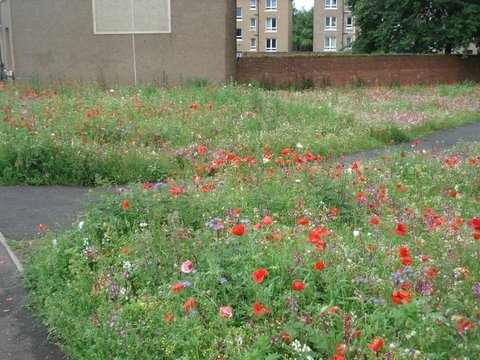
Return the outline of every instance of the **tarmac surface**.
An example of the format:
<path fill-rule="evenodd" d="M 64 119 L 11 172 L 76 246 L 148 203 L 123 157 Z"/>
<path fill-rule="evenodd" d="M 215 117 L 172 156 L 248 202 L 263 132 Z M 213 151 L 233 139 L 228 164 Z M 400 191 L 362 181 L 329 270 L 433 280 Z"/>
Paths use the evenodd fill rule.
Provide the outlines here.
<path fill-rule="evenodd" d="M 27 307 L 28 301 L 28 292 L 23 288 L 21 278 L 21 265 L 5 240 L 17 240 L 32 239 L 38 235 L 38 228 L 40 224 L 45 225 L 54 232 L 70 227 L 75 218 L 87 201 L 95 201 L 95 197 L 85 196 L 95 190 L 91 188 L 74 186 L 0 186 L 0 359 L 19 360 L 49 360 L 66 359 L 58 345 L 49 342 L 47 330 Z M 440 131 L 419 139 L 419 145 L 415 150 L 447 149 L 460 143 L 480 142 L 480 121 L 475 123 L 457 128 Z M 370 159 L 381 156 L 386 150 L 385 148 L 347 155 L 343 158 L 344 162 L 349 163 L 357 160 Z M 387 150 L 396 149 L 412 150 L 411 143 L 407 144 L 390 146 Z"/>

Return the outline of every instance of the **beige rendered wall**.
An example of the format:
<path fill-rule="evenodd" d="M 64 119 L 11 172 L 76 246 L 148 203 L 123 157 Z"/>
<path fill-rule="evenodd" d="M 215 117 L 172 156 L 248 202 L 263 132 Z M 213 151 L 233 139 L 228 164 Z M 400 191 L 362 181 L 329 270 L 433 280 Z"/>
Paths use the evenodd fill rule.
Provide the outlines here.
<path fill-rule="evenodd" d="M 73 80 L 93 81 L 101 79 L 119 83 L 143 83 L 166 79 L 171 84 L 178 84 L 189 79 L 200 78 L 215 82 L 224 82 L 235 76 L 235 0 L 171 0 L 171 33 L 151 34 L 115 34 L 101 35 L 93 33 L 93 17 L 92 0 L 12 0 L 11 5 L 12 30 L 16 77 L 20 79 L 34 74 L 44 80 L 57 80 L 65 78 Z"/>
<path fill-rule="evenodd" d="M 0 45 L 1 57 L 3 62 L 5 66 L 6 71 L 11 72 L 14 67 L 14 61 L 12 48 L 13 46 L 11 34 L 10 4 L 10 0 L 0 0 L 0 22 L 1 26 L 0 37 Z"/>
<path fill-rule="evenodd" d="M 335 9 L 330 8 L 326 8 L 326 0 L 315 0 L 314 5 L 314 37 L 313 52 L 325 52 L 325 37 L 336 37 L 336 48 L 332 52 L 340 51 L 345 47 L 347 38 L 348 37 L 353 41 L 355 37 L 355 27 L 349 28 L 346 27 L 346 18 L 352 16 L 351 13 L 346 5 L 344 0 L 336 0 L 337 5 Z M 327 30 L 325 27 L 325 17 L 336 17 L 336 30 Z"/>
<path fill-rule="evenodd" d="M 250 9 L 250 0 L 237 0 L 237 7 L 242 8 L 242 19 L 236 21 L 237 28 L 242 29 L 242 40 L 237 42 L 237 51 L 242 52 L 266 52 L 266 39 L 277 39 L 277 48 L 276 52 L 290 52 L 292 48 L 292 42 L 291 38 L 292 28 L 292 13 L 293 9 L 292 0 L 277 0 L 277 9 L 273 10 L 265 10 L 266 0 L 257 0 L 255 9 Z M 276 18 L 277 24 L 277 31 L 266 31 L 266 18 Z M 256 18 L 256 32 L 250 29 L 250 18 Z M 256 50 L 250 50 L 250 38 L 256 38 Z"/>

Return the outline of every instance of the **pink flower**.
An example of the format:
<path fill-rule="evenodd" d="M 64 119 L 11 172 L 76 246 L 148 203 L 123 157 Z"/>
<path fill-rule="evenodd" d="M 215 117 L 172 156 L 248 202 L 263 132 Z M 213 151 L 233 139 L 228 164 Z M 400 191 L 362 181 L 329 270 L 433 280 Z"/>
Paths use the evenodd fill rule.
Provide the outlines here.
<path fill-rule="evenodd" d="M 192 272 L 193 268 L 193 264 L 191 260 L 188 260 L 181 264 L 181 270 L 182 272 L 187 274 Z"/>
<path fill-rule="evenodd" d="M 233 311 L 231 307 L 229 306 L 223 306 L 221 307 L 220 308 L 220 315 L 224 318 L 231 318 L 233 314 Z"/>

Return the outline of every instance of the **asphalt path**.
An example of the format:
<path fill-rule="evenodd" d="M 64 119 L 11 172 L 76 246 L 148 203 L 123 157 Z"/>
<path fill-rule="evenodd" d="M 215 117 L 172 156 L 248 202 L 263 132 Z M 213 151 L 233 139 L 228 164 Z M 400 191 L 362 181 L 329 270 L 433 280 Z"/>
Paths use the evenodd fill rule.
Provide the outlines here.
<path fill-rule="evenodd" d="M 32 312 L 26 309 L 27 299 L 27 291 L 22 287 L 17 264 L 13 261 L 16 257 L 10 253 L 4 238 L 11 240 L 31 239 L 38 235 L 38 228 L 40 224 L 45 225 L 52 231 L 56 232 L 69 227 L 82 209 L 84 204 L 89 201 L 95 201 L 95 190 L 93 197 L 86 196 L 92 192 L 92 188 L 73 186 L 0 186 L 0 359 L 19 360 L 49 360 L 66 359 L 58 346 L 48 341 L 46 328 L 40 324 Z M 346 163 L 378 157 L 389 151 L 401 149 L 407 151 L 420 150 L 445 149 L 461 143 L 480 142 L 480 121 L 475 123 L 457 128 L 440 131 L 419 139 L 419 146 L 414 148 L 409 144 L 396 145 L 385 148 L 347 155 L 341 159 Z"/>

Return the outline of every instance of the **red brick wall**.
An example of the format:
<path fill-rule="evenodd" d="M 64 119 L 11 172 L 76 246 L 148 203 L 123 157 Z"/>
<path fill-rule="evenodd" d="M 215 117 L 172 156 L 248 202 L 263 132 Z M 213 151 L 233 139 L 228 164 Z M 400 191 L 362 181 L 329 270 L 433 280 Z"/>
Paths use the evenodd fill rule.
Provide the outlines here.
<path fill-rule="evenodd" d="M 352 84 L 379 85 L 389 86 L 394 84 L 403 85 L 454 83 L 467 80 L 480 81 L 480 56 L 470 56 L 465 59 L 455 55 L 320 55 L 316 54 L 308 55 L 280 55 L 249 54 L 237 60 L 237 83 L 244 84 L 253 80 L 273 86 L 283 86 L 307 84 L 313 82 L 316 87 L 328 85 L 341 86 Z"/>

